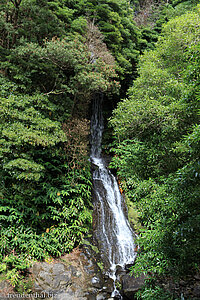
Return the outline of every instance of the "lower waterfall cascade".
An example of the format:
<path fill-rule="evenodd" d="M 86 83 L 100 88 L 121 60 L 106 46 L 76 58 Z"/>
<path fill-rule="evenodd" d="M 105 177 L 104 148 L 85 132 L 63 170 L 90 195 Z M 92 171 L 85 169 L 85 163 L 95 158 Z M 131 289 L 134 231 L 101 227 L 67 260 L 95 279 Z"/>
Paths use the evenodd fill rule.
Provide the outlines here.
<path fill-rule="evenodd" d="M 93 176 L 93 190 L 95 201 L 94 205 L 96 206 L 97 214 L 95 221 L 94 236 L 98 243 L 102 259 L 108 266 L 108 274 L 111 279 L 113 279 L 114 285 L 111 297 L 118 297 L 118 299 L 123 299 L 120 295 L 115 285 L 117 268 L 118 266 L 124 269 L 127 264 L 133 264 L 136 257 L 134 238 L 134 234 L 130 226 L 125 213 L 125 202 L 123 196 L 121 195 L 117 181 L 114 175 L 107 169 L 106 164 L 101 154 L 101 146 L 103 130 L 103 118 L 102 109 L 103 95 L 100 93 L 94 96 L 93 101 L 91 123 L 91 152 L 90 159 L 94 167 Z"/>

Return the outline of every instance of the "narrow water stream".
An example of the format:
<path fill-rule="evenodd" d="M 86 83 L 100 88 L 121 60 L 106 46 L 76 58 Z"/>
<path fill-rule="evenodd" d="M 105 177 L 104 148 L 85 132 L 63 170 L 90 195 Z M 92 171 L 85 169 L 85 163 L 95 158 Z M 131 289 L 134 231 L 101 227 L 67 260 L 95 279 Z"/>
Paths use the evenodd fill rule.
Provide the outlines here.
<path fill-rule="evenodd" d="M 134 243 L 134 236 L 127 219 L 125 215 L 125 205 L 124 200 L 120 192 L 116 178 L 111 173 L 107 168 L 104 160 L 101 154 L 101 147 L 103 128 L 103 120 L 102 109 L 103 95 L 98 93 L 93 101 L 91 124 L 91 154 L 90 159 L 94 166 L 93 178 L 94 186 L 94 193 L 96 209 L 97 213 L 94 221 L 95 227 L 94 234 L 100 248 L 101 256 L 108 268 L 108 274 L 110 278 L 112 278 L 114 283 L 112 297 L 118 296 L 120 300 L 120 296 L 115 285 L 117 265 L 124 269 L 126 264 L 130 264 L 134 262 L 136 255 L 134 251 L 135 246 Z"/>

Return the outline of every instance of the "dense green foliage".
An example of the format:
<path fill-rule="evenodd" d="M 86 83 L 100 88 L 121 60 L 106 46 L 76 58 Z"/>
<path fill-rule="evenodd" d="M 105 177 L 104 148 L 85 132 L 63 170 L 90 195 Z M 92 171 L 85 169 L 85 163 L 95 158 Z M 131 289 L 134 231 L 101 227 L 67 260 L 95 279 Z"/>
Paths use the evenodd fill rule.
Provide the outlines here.
<path fill-rule="evenodd" d="M 0 271 L 7 271 L 6 276 L 15 287 L 32 259 L 48 259 L 49 255 L 58 256 L 72 249 L 79 244 L 83 236 L 91 226 L 91 181 L 90 164 L 88 160 L 88 146 L 89 124 L 87 119 L 88 105 L 93 94 L 100 91 L 112 93 L 117 91 L 119 84 L 116 80 L 115 64 L 114 59 L 109 52 L 97 27 L 93 26 L 89 20 L 85 23 L 85 30 L 82 36 L 76 31 L 66 30 L 65 25 L 49 7 L 48 1 L 17 1 L 1 2 L 0 29 L 1 34 L 0 47 L 1 58 L 0 67 L 0 156 L 1 160 L 0 167 L 0 221 L 1 225 L 0 242 L 0 256 L 1 266 Z"/>
<path fill-rule="evenodd" d="M 162 26 L 168 22 L 169 20 L 181 15 L 188 11 L 191 11 L 199 2 L 199 0 L 179 0 L 175 1 L 171 0 L 138 0 L 132 1 L 136 4 L 135 14 L 136 14 L 135 18 L 136 23 L 140 29 L 141 34 L 139 42 L 140 46 L 140 50 L 143 52 L 144 49 L 153 49 L 156 41 L 157 41 L 162 30 Z"/>
<path fill-rule="evenodd" d="M 137 207 L 141 228 L 138 241 L 140 246 L 137 262 L 132 272 L 165 275 L 181 276 L 197 269 L 200 252 L 200 239 L 198 230 L 200 218 L 198 201 L 200 188 L 199 179 L 200 173 L 199 154 L 200 132 L 199 118 L 200 82 L 199 76 L 200 70 L 200 17 L 198 0 L 151 1 L 135 0 L 6 0 L 0 2 L 0 178 L 0 272 L 6 272 L 6 277 L 16 287 L 33 259 L 47 259 L 51 256 L 58 256 L 71 250 L 78 245 L 91 226 L 91 198 L 92 182 L 88 158 L 89 114 L 89 106 L 94 93 L 104 92 L 106 100 L 116 98 L 116 94 L 124 96 L 128 88 L 127 98 L 119 103 L 110 121 L 114 136 L 112 147 L 114 154 L 111 167 L 117 168 L 125 193 L 132 207 Z M 171 296 L 159 287 L 153 288 L 150 283 L 139 296 L 143 299 L 171 299 Z M 109 131 L 105 140 L 110 139 Z M 138 64 L 138 55 L 142 54 Z M 106 107 L 111 107 L 109 102 Z"/>
<path fill-rule="evenodd" d="M 199 202 L 200 183 L 199 150 L 200 137 L 199 132 L 200 111 L 199 100 L 199 69 L 200 15 L 199 6 L 193 11 L 173 18 L 163 26 L 162 33 L 156 45 L 155 50 L 145 52 L 140 60 L 139 69 L 139 76 L 128 92 L 128 98 L 119 103 L 110 122 L 114 129 L 115 141 L 113 149 L 115 153 L 111 166 L 117 168 L 123 183 L 123 187 L 129 199 L 137 206 L 142 226 L 138 240 L 140 248 L 136 264 L 132 270 L 134 272 L 142 272 L 149 274 L 181 276 L 193 272 L 199 268 L 200 243 L 199 226 L 200 219 Z M 146 296 L 142 299 L 150 299 Z"/>
<path fill-rule="evenodd" d="M 127 0 L 102 0 L 98 1 L 96 0 L 62 1 L 55 0 L 50 2 L 49 3 L 51 8 L 62 22 L 65 22 L 65 26 L 69 27 L 72 32 L 76 31 L 82 33 L 86 30 L 87 18 L 93 20 L 94 24 L 97 24 L 105 39 L 104 39 L 108 47 L 116 59 L 118 71 L 121 79 L 125 79 L 125 81 L 130 81 L 134 76 L 133 72 L 137 59 L 139 47 L 139 32 L 133 21 L 134 15 L 134 9 Z M 67 8 L 65 7 L 67 2 Z"/>

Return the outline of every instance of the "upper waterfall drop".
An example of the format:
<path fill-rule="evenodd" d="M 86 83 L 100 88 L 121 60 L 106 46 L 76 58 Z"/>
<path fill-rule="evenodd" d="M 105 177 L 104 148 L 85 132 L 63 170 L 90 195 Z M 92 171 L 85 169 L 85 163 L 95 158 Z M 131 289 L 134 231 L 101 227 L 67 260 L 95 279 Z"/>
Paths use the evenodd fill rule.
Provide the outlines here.
<path fill-rule="evenodd" d="M 103 94 L 99 93 L 98 95 L 97 93 L 93 101 L 92 113 L 91 122 L 91 156 L 90 154 L 91 159 L 100 158 L 101 154 L 101 146 L 103 130 L 104 129 L 103 122 L 102 106 L 103 98 Z"/>
<path fill-rule="evenodd" d="M 96 200 L 94 204 L 96 208 L 97 214 L 95 221 L 94 237 L 98 242 L 102 258 L 107 264 L 109 268 L 109 275 L 115 282 L 116 278 L 116 266 L 126 267 L 124 265 L 133 263 L 136 257 L 134 239 L 134 235 L 131 229 L 125 214 L 125 205 L 124 200 L 120 192 L 116 178 L 111 173 L 107 168 L 105 163 L 101 155 L 101 148 L 103 128 L 103 117 L 102 110 L 103 94 L 97 94 L 93 101 L 91 124 L 91 154 L 90 158 L 92 163 L 96 166 L 93 175 L 94 196 Z M 117 290 L 114 285 L 113 297 L 117 294 Z"/>

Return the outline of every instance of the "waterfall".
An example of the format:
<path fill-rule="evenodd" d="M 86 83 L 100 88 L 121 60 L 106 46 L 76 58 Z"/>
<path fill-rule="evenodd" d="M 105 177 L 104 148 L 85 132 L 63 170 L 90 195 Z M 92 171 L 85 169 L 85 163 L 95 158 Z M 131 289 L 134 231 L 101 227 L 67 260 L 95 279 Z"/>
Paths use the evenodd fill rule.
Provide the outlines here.
<path fill-rule="evenodd" d="M 107 168 L 104 160 L 101 154 L 101 147 L 103 128 L 103 120 L 102 109 L 103 95 L 99 93 L 95 97 L 93 101 L 91 124 L 91 154 L 90 159 L 94 166 L 93 177 L 93 181 L 95 204 L 97 213 L 94 222 L 94 234 L 95 238 L 98 242 L 102 258 L 107 263 L 109 276 L 114 280 L 114 289 L 112 294 L 112 298 L 120 294 L 115 287 L 116 271 L 117 266 L 124 268 L 126 264 L 130 264 L 134 262 L 136 255 L 134 251 L 135 246 L 134 243 L 134 236 L 127 219 L 125 215 L 125 205 L 124 200 L 120 192 L 116 178 L 112 174 Z"/>

